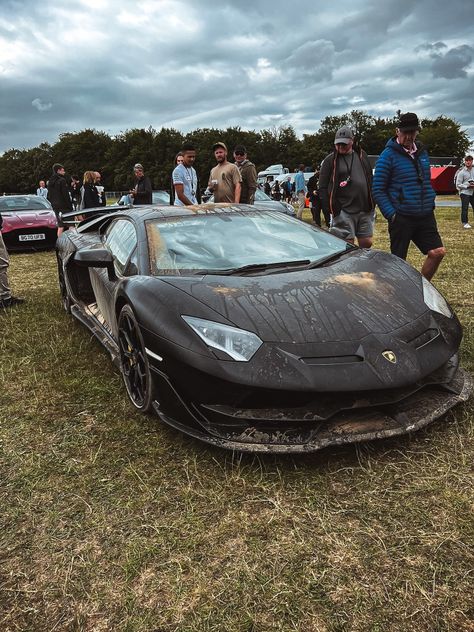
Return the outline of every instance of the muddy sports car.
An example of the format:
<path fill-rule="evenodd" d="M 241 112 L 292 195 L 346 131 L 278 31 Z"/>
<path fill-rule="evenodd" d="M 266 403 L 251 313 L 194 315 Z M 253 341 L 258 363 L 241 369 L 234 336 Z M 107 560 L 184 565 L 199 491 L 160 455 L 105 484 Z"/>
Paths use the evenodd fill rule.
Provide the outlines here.
<path fill-rule="evenodd" d="M 63 305 L 97 337 L 120 369 L 131 403 L 140 411 L 155 411 L 159 418 L 178 430 L 217 446 L 241 451 L 306 452 L 327 446 L 404 434 L 421 428 L 470 396 L 473 386 L 471 377 L 459 367 L 458 351 L 462 335 L 460 323 L 443 296 L 411 266 L 395 256 L 376 250 L 362 250 L 329 233 L 278 212 L 241 205 L 205 205 L 193 207 L 145 206 L 130 208 L 117 207 L 64 233 L 57 242 L 59 282 Z M 104 213 L 104 208 L 85 212 Z"/>

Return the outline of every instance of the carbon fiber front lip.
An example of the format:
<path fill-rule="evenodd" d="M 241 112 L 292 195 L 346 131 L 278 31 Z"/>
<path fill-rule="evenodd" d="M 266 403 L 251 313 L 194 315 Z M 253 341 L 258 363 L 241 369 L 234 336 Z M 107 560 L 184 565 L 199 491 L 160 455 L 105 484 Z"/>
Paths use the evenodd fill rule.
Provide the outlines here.
<path fill-rule="evenodd" d="M 371 408 L 355 411 L 345 411 L 325 422 L 312 427 L 306 438 L 296 435 L 289 437 L 284 428 L 271 433 L 259 430 L 257 426 L 249 426 L 244 432 L 236 433 L 231 432 L 217 436 L 184 425 L 160 412 L 158 402 L 154 403 L 155 410 L 161 419 L 178 430 L 215 446 L 238 451 L 268 453 L 298 453 L 313 452 L 326 447 L 392 437 L 407 434 L 418 430 L 442 416 L 457 404 L 468 400 L 474 390 L 474 383 L 471 375 L 459 368 L 453 380 L 459 388 L 459 393 L 448 392 L 443 389 L 430 389 L 429 393 L 421 391 L 414 394 L 402 402 L 382 408 Z M 302 426 L 302 435 L 306 429 Z"/>

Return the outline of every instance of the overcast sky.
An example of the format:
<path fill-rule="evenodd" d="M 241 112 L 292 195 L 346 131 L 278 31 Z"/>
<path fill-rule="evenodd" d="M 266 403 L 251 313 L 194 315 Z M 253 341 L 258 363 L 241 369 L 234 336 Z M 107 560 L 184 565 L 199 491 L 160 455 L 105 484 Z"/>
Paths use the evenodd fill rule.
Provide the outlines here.
<path fill-rule="evenodd" d="M 393 116 L 397 109 L 415 111 L 421 116 L 434 117 L 443 114 L 457 119 L 474 139 L 474 76 L 474 0 L 453 0 L 443 3 L 433 0 L 341 0 L 337 2 L 245 0 L 211 2 L 204 0 L 149 0 L 130 2 L 119 0 L 77 0 L 63 4 L 49 0 L 0 0 L 0 152 L 12 147 L 28 149 L 44 141 L 55 143 L 60 133 L 92 128 L 113 134 L 135 127 L 173 127 L 184 132 L 200 127 L 224 127 L 238 125 L 247 130 L 292 124 L 299 136 L 316 131 L 322 118 L 359 108 L 377 116 Z"/>

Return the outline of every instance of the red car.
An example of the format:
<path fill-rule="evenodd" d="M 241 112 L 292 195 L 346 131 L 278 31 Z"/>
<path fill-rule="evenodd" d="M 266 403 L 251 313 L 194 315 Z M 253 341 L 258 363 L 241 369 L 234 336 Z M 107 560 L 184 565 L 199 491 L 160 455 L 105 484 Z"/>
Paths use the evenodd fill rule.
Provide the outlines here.
<path fill-rule="evenodd" d="M 0 197 L 0 211 L 3 221 L 1 232 L 7 250 L 31 250 L 54 247 L 57 239 L 57 219 L 49 201 L 43 197 L 35 195 L 14 195 Z"/>

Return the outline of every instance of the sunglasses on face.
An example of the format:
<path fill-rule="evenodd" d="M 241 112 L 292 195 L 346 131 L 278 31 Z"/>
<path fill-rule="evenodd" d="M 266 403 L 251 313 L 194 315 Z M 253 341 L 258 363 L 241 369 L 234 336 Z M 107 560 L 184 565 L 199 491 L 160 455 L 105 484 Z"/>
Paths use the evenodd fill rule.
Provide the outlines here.
<path fill-rule="evenodd" d="M 237 156 L 241 156 L 245 155 L 244 152 L 237 151 L 233 153 Z"/>

